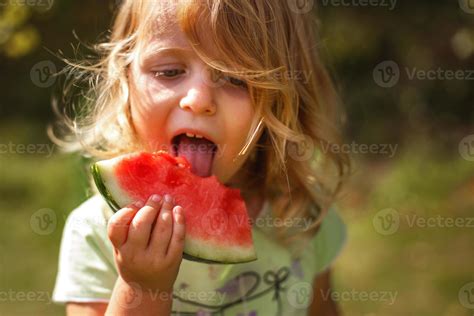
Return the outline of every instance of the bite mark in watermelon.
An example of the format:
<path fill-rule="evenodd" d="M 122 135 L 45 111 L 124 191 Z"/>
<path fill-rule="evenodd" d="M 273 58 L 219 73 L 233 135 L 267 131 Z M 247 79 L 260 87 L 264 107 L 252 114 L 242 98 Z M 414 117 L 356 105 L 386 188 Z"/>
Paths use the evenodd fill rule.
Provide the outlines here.
<path fill-rule="evenodd" d="M 143 152 L 124 155 L 112 159 L 100 161 L 91 166 L 91 170 L 98 189 L 114 212 L 132 203 L 139 201 L 145 202 L 152 194 L 169 194 L 173 196 L 176 205 L 182 206 L 186 224 L 186 233 L 183 257 L 189 260 L 211 263 L 239 263 L 252 261 L 257 259 L 253 244 L 251 226 L 245 203 L 238 189 L 229 188 L 220 183 L 215 176 L 201 177 L 191 173 L 191 166 L 185 158 L 172 156 L 164 151 L 154 153 Z"/>

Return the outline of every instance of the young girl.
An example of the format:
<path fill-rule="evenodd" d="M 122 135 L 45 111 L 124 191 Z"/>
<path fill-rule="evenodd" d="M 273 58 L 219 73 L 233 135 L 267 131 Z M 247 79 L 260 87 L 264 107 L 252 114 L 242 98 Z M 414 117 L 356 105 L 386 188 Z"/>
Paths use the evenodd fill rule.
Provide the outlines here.
<path fill-rule="evenodd" d="M 66 223 L 61 244 L 59 266 L 53 298 L 56 303 L 67 303 L 67 315 L 249 315 L 337 315 L 337 308 L 331 298 L 329 273 L 331 265 L 345 242 L 345 226 L 331 206 L 350 163 L 345 155 L 327 150 L 341 143 L 338 131 L 340 113 L 334 88 L 320 60 L 313 14 L 298 9 L 293 0 L 125 0 L 120 6 L 109 40 L 97 46 L 101 58 L 98 63 L 74 65 L 71 78 L 88 80 L 91 89 L 80 105 L 71 104 L 74 115 L 60 119 L 61 133 L 55 132 L 53 138 L 67 149 L 78 150 L 96 159 L 103 159 L 134 151 L 172 150 L 176 135 L 186 134 L 188 138 L 208 139 L 216 145 L 218 151 L 213 155 L 192 151 L 179 144 L 176 154 L 186 156 L 192 163 L 194 172 L 201 176 L 215 175 L 223 184 L 240 189 L 248 208 L 258 260 L 240 264 L 205 264 L 181 259 L 186 228 L 182 207 L 174 204 L 172 196 L 151 196 L 145 205 L 131 205 L 113 213 L 101 196 L 96 194 L 71 213 Z"/>

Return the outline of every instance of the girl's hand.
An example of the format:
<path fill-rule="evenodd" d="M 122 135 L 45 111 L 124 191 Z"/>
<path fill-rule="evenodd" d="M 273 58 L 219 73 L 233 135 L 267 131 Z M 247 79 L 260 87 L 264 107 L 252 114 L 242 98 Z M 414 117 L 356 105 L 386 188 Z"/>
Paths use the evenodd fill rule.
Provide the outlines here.
<path fill-rule="evenodd" d="M 155 291 L 156 290 L 171 293 L 178 273 L 183 254 L 185 234 L 185 224 L 181 206 L 175 206 L 171 196 L 167 195 L 163 198 L 157 195 L 152 195 L 145 205 L 135 204 L 121 209 L 110 218 L 108 225 L 108 236 L 114 247 L 114 257 L 121 278 L 128 283 L 133 282 L 144 289 Z"/>

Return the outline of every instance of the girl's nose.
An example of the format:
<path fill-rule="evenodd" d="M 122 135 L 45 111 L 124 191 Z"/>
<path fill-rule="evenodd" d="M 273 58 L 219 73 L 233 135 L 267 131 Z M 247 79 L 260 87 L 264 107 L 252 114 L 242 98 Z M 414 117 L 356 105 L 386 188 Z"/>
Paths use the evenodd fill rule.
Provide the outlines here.
<path fill-rule="evenodd" d="M 207 83 L 206 78 L 196 78 L 194 85 L 188 89 L 186 96 L 182 98 L 180 102 L 180 106 L 182 109 L 192 111 L 197 114 L 201 114 L 212 115 L 216 112 L 216 107 L 213 96 L 213 87 Z"/>

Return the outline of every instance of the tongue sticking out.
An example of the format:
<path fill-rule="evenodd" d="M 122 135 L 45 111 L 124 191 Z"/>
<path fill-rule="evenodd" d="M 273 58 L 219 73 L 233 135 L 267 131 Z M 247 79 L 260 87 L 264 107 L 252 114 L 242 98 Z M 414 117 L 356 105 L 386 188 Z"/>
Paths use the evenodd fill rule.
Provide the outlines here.
<path fill-rule="evenodd" d="M 188 160 L 191 165 L 191 171 L 195 174 L 201 177 L 207 177 L 211 175 L 212 165 L 216 148 L 215 144 L 208 140 L 203 138 L 199 138 L 189 137 L 185 135 L 181 135 L 178 140 L 177 155 L 184 157 Z"/>

